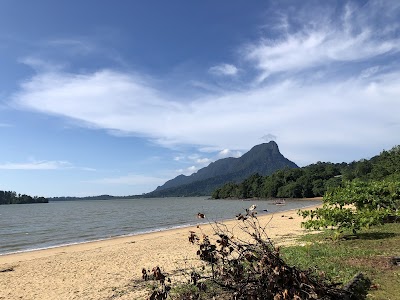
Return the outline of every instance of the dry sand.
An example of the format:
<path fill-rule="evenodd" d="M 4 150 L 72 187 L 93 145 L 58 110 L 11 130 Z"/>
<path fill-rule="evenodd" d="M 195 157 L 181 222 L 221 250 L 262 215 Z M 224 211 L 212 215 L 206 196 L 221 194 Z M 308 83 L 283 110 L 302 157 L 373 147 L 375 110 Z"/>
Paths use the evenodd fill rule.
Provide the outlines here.
<path fill-rule="evenodd" d="M 146 299 L 149 293 L 145 288 L 146 283 L 141 280 L 141 271 L 143 267 L 149 269 L 158 265 L 168 274 L 182 277 L 178 269 L 199 264 L 196 254 L 197 247 L 188 242 L 189 230 L 200 231 L 196 226 L 165 231 L 88 243 L 36 251 L 0 256 L 0 299 L 46 300 L 63 299 Z M 265 226 L 269 237 L 277 244 L 284 244 L 293 243 L 295 237 L 306 232 L 300 226 L 302 218 L 297 215 L 297 210 L 293 210 L 259 217 L 261 224 Z M 213 232 L 210 225 L 200 225 L 201 230 L 208 235 Z M 238 221 L 233 220 L 224 222 L 231 229 Z M 238 231 L 235 226 L 234 233 Z"/>

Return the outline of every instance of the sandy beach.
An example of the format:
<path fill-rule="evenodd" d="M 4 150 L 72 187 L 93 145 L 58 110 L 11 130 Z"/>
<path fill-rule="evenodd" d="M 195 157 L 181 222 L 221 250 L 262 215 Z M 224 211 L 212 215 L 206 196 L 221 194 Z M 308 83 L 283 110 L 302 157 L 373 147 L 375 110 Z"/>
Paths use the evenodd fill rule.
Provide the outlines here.
<path fill-rule="evenodd" d="M 188 243 L 188 235 L 190 230 L 199 232 L 199 228 L 193 227 L 183 228 L 128 237 L 115 238 L 108 240 L 87 243 L 36 251 L 0 256 L 0 299 L 48 300 L 55 299 L 144 299 L 149 295 L 141 278 L 141 268 L 151 269 L 156 266 L 160 266 L 163 271 L 171 275 L 173 279 L 181 279 L 179 269 L 199 264 L 196 254 L 197 246 Z M 284 244 L 293 243 L 296 237 L 306 231 L 300 227 L 302 218 L 297 215 L 297 209 L 278 213 L 274 215 L 263 215 L 259 217 L 261 225 L 265 226 L 269 237 L 277 244 Z M 223 223 L 229 228 L 233 228 L 235 234 L 239 229 L 235 226 L 238 221 L 230 220 Z M 201 225 L 201 230 L 210 236 L 213 232 L 210 225 Z"/>

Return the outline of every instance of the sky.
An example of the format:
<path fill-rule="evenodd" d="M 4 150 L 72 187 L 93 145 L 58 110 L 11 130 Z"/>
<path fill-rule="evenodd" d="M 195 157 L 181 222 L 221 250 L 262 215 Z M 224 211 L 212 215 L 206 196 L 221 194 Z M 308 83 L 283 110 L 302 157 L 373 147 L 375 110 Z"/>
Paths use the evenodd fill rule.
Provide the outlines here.
<path fill-rule="evenodd" d="M 240 156 L 256 145 L 273 140 L 277 142 L 282 154 L 302 167 L 318 161 L 349 162 L 367 159 L 400 144 L 400 1 L 253 1 L 211 0 L 195 1 L 173 0 L 166 1 L 46 0 L 0 0 L 0 189 L 40 196 L 85 196 L 107 194 L 119 196 L 147 193 L 180 174 L 189 175 L 219 158 Z"/>

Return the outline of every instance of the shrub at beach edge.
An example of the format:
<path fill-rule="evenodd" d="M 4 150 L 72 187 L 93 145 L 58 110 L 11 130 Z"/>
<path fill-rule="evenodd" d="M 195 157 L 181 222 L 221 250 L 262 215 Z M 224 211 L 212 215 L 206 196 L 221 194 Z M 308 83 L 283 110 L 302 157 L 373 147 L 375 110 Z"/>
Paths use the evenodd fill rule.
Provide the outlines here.
<path fill-rule="evenodd" d="M 342 187 L 335 188 L 327 192 L 323 199 L 323 207 L 312 210 L 300 210 L 299 213 L 304 218 L 310 218 L 306 221 L 302 222 L 302 226 L 307 229 L 318 229 L 330 228 L 335 230 L 337 234 L 346 229 L 350 230 L 355 234 L 363 228 L 367 228 L 400 218 L 400 182 L 390 181 L 365 181 L 356 180 L 345 182 Z"/>

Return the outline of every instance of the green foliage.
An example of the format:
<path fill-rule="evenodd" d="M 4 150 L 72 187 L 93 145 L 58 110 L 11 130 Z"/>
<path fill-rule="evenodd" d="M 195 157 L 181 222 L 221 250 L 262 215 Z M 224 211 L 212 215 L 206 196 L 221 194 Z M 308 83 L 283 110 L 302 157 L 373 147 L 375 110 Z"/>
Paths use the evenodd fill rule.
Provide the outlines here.
<path fill-rule="evenodd" d="M 369 160 L 364 159 L 357 162 L 345 163 L 332 163 L 318 162 L 305 167 L 292 169 L 287 168 L 279 170 L 268 176 L 258 176 L 253 175 L 249 177 L 241 183 L 229 183 L 224 185 L 217 189 L 212 193 L 212 197 L 216 199 L 227 198 L 249 198 L 253 197 L 272 198 L 276 197 L 285 198 L 319 197 L 324 195 L 329 190 L 341 186 L 342 182 L 358 179 L 365 181 L 374 180 L 381 180 L 400 181 L 400 146 L 396 146 L 389 151 L 384 151 L 379 155 L 374 157 Z"/>
<path fill-rule="evenodd" d="M 47 199 L 43 197 L 32 197 L 28 195 L 22 194 L 23 195 L 19 194 L 17 196 L 16 192 L 10 191 L 0 191 L 0 205 L 3 204 L 18 204 L 39 203 L 48 203 Z"/>
<path fill-rule="evenodd" d="M 362 228 L 368 228 L 372 226 L 382 224 L 387 220 L 389 216 L 400 216 L 400 182 L 384 181 L 368 181 L 368 182 L 357 180 L 345 182 L 342 187 L 338 187 L 331 190 L 325 194 L 323 207 L 315 210 L 307 210 L 298 212 L 305 218 L 310 218 L 301 224 L 308 229 L 317 229 L 330 227 L 334 227 L 339 231 L 345 228 L 350 229 L 355 233 Z"/>
<path fill-rule="evenodd" d="M 398 267 L 390 266 L 390 258 L 399 255 L 400 235 L 400 223 L 390 223 L 364 230 L 358 234 L 358 238 L 351 238 L 332 241 L 329 232 L 325 232 L 315 234 L 311 234 L 300 237 L 297 245 L 293 246 L 281 247 L 281 251 L 282 255 L 289 265 L 295 265 L 300 268 L 305 269 L 316 269 L 317 273 L 324 274 L 327 278 L 337 282 L 348 282 L 356 273 L 361 271 L 371 279 L 373 283 L 372 289 L 368 292 L 371 296 L 367 299 L 397 299 L 400 294 L 400 280 Z"/>

